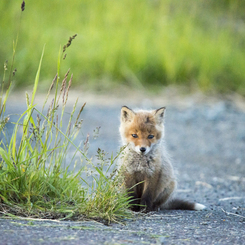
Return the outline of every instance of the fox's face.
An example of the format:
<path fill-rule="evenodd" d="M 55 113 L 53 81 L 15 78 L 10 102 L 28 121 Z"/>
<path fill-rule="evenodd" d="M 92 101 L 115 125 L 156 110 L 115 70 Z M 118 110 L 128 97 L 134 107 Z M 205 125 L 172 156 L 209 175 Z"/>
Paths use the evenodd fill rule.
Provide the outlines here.
<path fill-rule="evenodd" d="M 163 107 L 157 110 L 151 111 L 141 111 L 135 112 L 124 105 L 121 110 L 121 117 L 120 134 L 124 145 L 128 144 L 130 148 L 139 154 L 148 154 L 151 150 L 154 145 L 159 141 L 160 141 L 164 133 L 163 119 L 164 113 L 165 108 Z"/>

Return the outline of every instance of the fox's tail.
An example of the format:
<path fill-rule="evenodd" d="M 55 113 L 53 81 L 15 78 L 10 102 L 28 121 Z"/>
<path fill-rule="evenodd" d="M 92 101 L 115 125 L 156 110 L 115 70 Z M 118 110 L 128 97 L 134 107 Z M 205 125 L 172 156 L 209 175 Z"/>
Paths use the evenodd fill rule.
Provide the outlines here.
<path fill-rule="evenodd" d="M 196 203 L 183 200 L 174 198 L 174 199 L 169 200 L 168 202 L 161 207 L 161 209 L 181 210 L 194 210 L 198 211 L 202 210 L 206 208 L 205 206 L 199 203 Z"/>

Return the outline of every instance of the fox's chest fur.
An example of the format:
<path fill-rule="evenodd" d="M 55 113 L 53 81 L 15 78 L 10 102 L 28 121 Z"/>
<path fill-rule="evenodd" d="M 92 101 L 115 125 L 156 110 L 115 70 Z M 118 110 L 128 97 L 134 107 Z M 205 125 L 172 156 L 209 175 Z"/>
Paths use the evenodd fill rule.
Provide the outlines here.
<path fill-rule="evenodd" d="M 160 166 L 159 157 L 156 157 L 151 154 L 145 155 L 140 155 L 132 150 L 131 151 L 130 149 L 125 152 L 125 156 L 123 158 L 123 164 L 125 167 L 125 171 L 126 171 L 130 174 L 141 175 L 145 176 L 150 177 L 158 170 L 159 170 Z M 139 180 L 142 181 L 144 180 Z"/>
<path fill-rule="evenodd" d="M 126 149 L 121 159 L 120 168 L 123 173 L 125 177 L 125 181 L 128 188 L 140 182 L 144 182 L 147 180 L 152 187 L 151 188 L 152 192 L 156 193 L 163 190 L 168 188 L 171 184 L 171 188 L 175 188 L 175 178 L 172 166 L 168 156 L 164 154 L 165 151 L 162 145 L 156 145 L 147 155 L 143 155 L 137 153 L 131 149 Z"/>
<path fill-rule="evenodd" d="M 142 178 L 149 178 L 153 177 L 156 172 L 162 172 L 162 174 L 171 177 L 173 177 L 173 173 L 171 164 L 167 158 L 168 157 L 163 155 L 163 151 L 164 151 L 161 146 L 155 146 L 152 150 L 151 152 L 146 155 L 139 154 L 134 151 L 135 150 L 130 149 L 126 149 L 121 160 L 121 165 L 124 169 L 124 171 L 128 174 L 134 175 L 135 176 L 141 176 L 142 180 L 138 177 L 139 181 L 143 181 L 144 179 Z"/>
<path fill-rule="evenodd" d="M 196 204 L 172 199 L 172 194 L 176 186 L 176 181 L 171 163 L 164 146 L 164 132 L 163 117 L 165 108 L 161 108 L 153 111 L 143 111 L 135 112 L 127 107 L 122 107 L 121 118 L 120 132 L 123 145 L 127 145 L 127 146 L 122 154 L 119 167 L 124 180 L 125 185 L 132 200 L 131 202 L 133 210 L 138 211 L 145 207 L 147 211 L 157 210 L 160 208 L 193 209 L 204 209 L 203 205 L 196 207 Z"/>

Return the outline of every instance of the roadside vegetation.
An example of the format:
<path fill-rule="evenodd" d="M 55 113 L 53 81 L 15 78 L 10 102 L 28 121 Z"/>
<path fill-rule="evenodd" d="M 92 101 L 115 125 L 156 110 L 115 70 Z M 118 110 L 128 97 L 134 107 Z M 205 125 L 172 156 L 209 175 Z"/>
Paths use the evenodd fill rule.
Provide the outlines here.
<path fill-rule="evenodd" d="M 62 125 L 64 113 L 67 113 L 66 106 L 73 77 L 69 69 L 63 76 L 61 66 L 65 62 L 63 58 L 75 35 L 71 36 L 66 45 L 59 51 L 56 74 L 48 90 L 42 106 L 35 104 L 35 96 L 38 90 L 45 51 L 44 47 L 38 66 L 31 95 L 26 92 L 26 111 L 22 111 L 17 122 L 12 122 L 6 112 L 9 94 L 13 85 L 13 80 L 16 70 L 14 66 L 15 57 L 17 53 L 18 35 L 14 42 L 12 61 L 4 64 L 3 78 L 1 82 L 0 103 L 0 216 L 7 217 L 21 216 L 34 218 L 53 219 L 70 219 L 74 220 L 95 219 L 109 223 L 119 221 L 130 216 L 128 198 L 119 178 L 114 169 L 115 162 L 120 153 L 107 159 L 103 150 L 98 149 L 97 156 L 97 161 L 87 158 L 87 152 L 89 143 L 87 138 L 81 135 L 82 122 L 81 117 L 85 104 L 78 109 L 76 100 L 67 125 Z M 82 139 L 81 144 L 76 146 L 73 142 L 78 135 Z M 11 123 L 15 125 L 13 131 L 8 132 L 7 127 Z M 24 0 L 21 6 L 21 15 L 25 8 Z M 75 171 L 75 167 L 80 170 Z M 73 152 L 72 156 L 68 155 Z"/>
<path fill-rule="evenodd" d="M 19 52 L 16 58 L 16 64 L 18 68 L 15 86 L 23 87 L 30 86 L 39 57 L 39 51 L 46 42 L 46 52 L 42 68 L 42 88 L 49 87 L 49 79 L 55 72 L 54 63 L 56 59 L 56 51 L 53 47 L 65 42 L 67 37 L 77 33 L 76 44 L 69 51 L 64 69 L 72 67 L 76 76 L 73 80 L 74 85 L 100 90 L 106 90 L 123 85 L 127 85 L 131 88 L 145 88 L 149 90 L 163 88 L 163 85 L 183 85 L 189 88 L 200 89 L 204 91 L 212 91 L 224 93 L 235 92 L 245 95 L 245 75 L 244 71 L 245 57 L 245 25 L 244 0 L 218 0 L 214 1 L 200 0 L 181 1 L 177 0 L 122 0 L 118 1 L 108 0 L 99 1 L 83 0 L 75 0 L 69 2 L 62 0 L 56 0 L 50 1 L 44 0 L 42 1 L 28 1 L 28 11 L 24 12 L 26 22 L 22 26 L 22 35 L 19 39 Z M 3 64 L 6 58 L 10 56 L 13 33 L 18 29 L 15 19 L 18 15 L 18 9 L 15 1 L 0 1 L 1 14 L 0 19 L 1 24 L 0 33 L 1 38 L 0 43 L 0 63 Z"/>

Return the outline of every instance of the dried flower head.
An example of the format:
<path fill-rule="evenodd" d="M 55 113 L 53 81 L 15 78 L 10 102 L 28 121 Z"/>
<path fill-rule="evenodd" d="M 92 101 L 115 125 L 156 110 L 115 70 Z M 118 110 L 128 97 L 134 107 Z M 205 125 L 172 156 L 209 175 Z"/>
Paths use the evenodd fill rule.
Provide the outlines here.
<path fill-rule="evenodd" d="M 49 89 L 49 93 L 53 88 L 54 84 L 57 80 L 58 74 L 56 74 L 55 78 L 53 80 Z"/>
<path fill-rule="evenodd" d="M 56 102 L 58 104 L 61 96 L 63 93 L 63 101 L 64 103 L 64 99 L 66 87 L 67 78 L 70 71 L 70 69 L 68 69 L 67 73 L 66 73 L 62 82 L 59 95 Z"/>
<path fill-rule="evenodd" d="M 24 11 L 25 9 L 25 1 L 23 1 L 21 5 L 21 10 Z"/>
<path fill-rule="evenodd" d="M 77 116 L 75 124 L 76 126 L 78 124 L 80 115 L 81 115 L 81 113 L 83 110 L 86 104 L 86 101 L 81 108 Z"/>
<path fill-rule="evenodd" d="M 65 99 L 65 105 L 67 103 L 69 90 L 70 89 L 73 77 L 73 74 L 72 74 L 70 79 L 68 85 L 66 92 Z"/>

